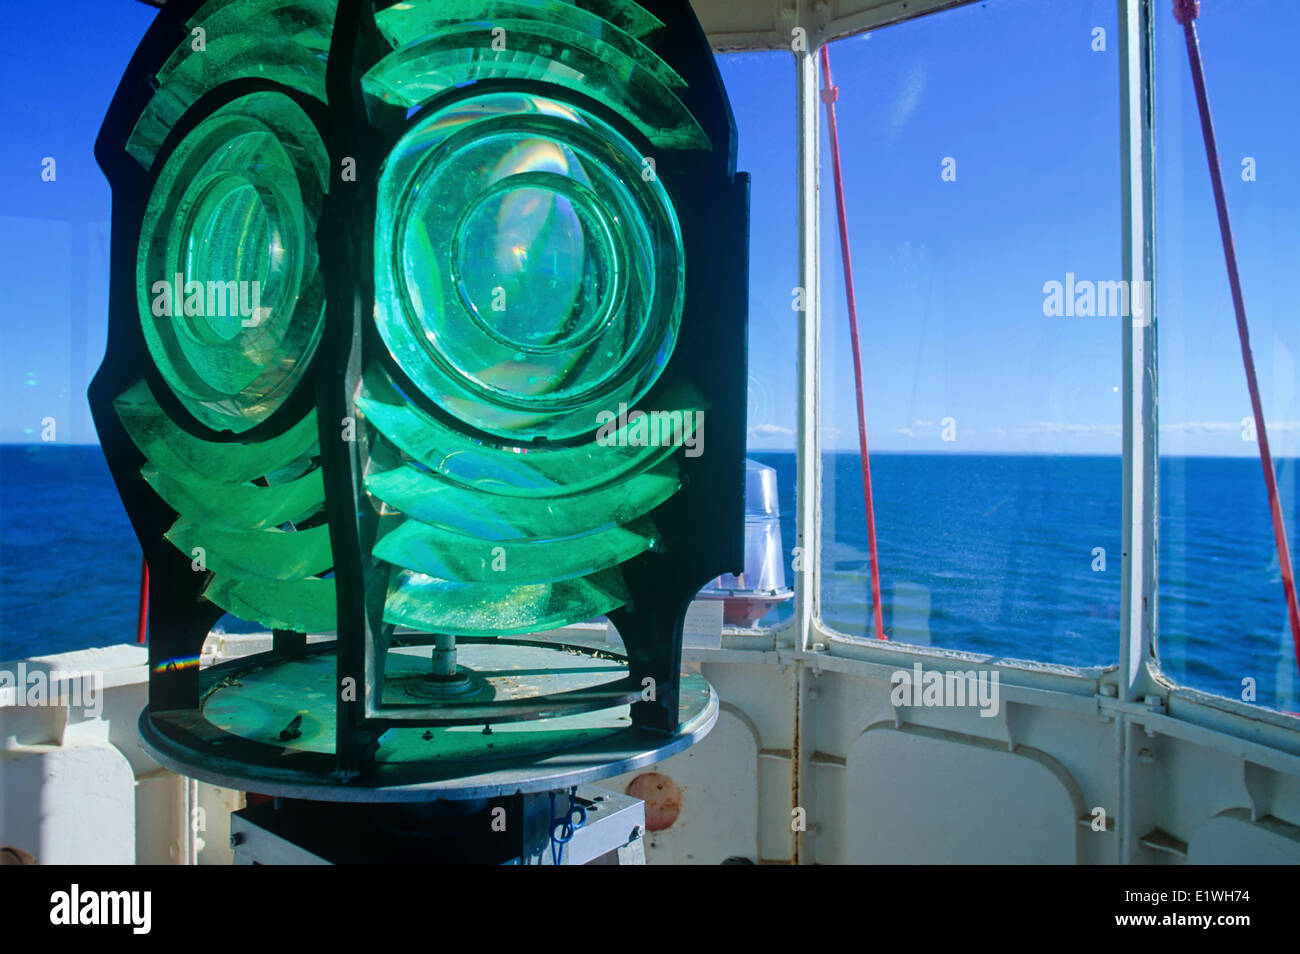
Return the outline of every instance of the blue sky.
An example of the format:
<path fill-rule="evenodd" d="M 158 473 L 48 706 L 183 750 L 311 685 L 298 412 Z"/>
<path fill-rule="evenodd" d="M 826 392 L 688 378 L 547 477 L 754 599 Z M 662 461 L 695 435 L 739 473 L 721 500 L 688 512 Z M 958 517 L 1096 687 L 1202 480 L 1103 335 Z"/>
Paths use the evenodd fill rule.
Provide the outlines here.
<path fill-rule="evenodd" d="M 837 42 L 831 48 L 863 353 L 868 428 L 872 449 L 1116 454 L 1120 453 L 1120 330 L 1116 318 L 1048 318 L 1041 313 L 1045 281 L 1120 279 L 1118 43 L 1114 0 L 996 0 Z M 1292 281 L 1300 269 L 1300 143 L 1295 122 L 1300 65 L 1286 38 L 1300 33 L 1300 4 L 1210 0 L 1202 4 L 1202 43 L 1261 387 L 1275 456 L 1300 456 L 1300 406 L 1295 385 L 1300 322 Z M 1251 414 L 1182 34 L 1161 2 L 1158 26 L 1158 283 L 1161 449 L 1164 454 L 1255 456 L 1258 445 L 1242 440 L 1242 418 Z M 793 446 L 795 337 L 789 290 L 795 283 L 793 114 L 773 106 L 794 96 L 794 67 L 786 54 L 724 56 L 721 60 L 741 132 L 740 164 L 755 175 L 751 267 L 751 445 Z M 823 135 L 824 441 L 829 448 L 856 449 L 854 388 L 829 159 Z M 1256 158 L 1257 181 L 1242 182 L 1239 161 Z M 956 181 L 941 181 L 943 158 L 956 159 Z M 942 441 L 943 418 L 953 418 L 956 441 Z M 1106 30 L 1106 50 L 1092 50 L 1096 27 Z"/>
<path fill-rule="evenodd" d="M 1120 279 L 1117 43 L 1114 0 L 996 0 L 834 43 L 832 47 L 865 370 L 868 424 L 873 449 L 1118 454 L 1120 399 L 1118 318 L 1049 318 L 1041 312 L 1045 281 Z M 93 142 L 113 90 L 154 11 L 128 0 L 68 0 L 55 16 L 31 6 L 12 18 L 0 41 L 0 119 L 8 147 L 0 153 L 0 277 L 9 293 L 0 323 L 0 441 L 37 441 L 44 417 L 56 418 L 59 441 L 94 442 L 83 392 L 104 348 L 109 191 L 92 157 Z M 1300 326 L 1292 283 L 1300 267 L 1300 185 L 1295 101 L 1300 63 L 1286 43 L 1300 31 L 1300 5 L 1248 0 L 1207 0 L 1199 23 L 1262 390 L 1276 456 L 1300 456 L 1300 400 L 1295 382 Z M 1240 422 L 1250 414 L 1207 173 L 1180 34 L 1161 2 L 1158 38 L 1159 276 L 1161 439 L 1164 454 L 1255 455 Z M 780 52 L 721 57 L 740 130 L 740 166 L 754 175 L 751 281 L 751 446 L 790 448 L 795 420 L 795 344 L 794 65 Z M 824 436 L 830 448 L 856 448 L 854 393 L 828 155 L 823 152 Z M 1256 159 L 1257 181 L 1242 182 L 1238 163 L 1246 155 Z M 56 159 L 57 181 L 41 182 L 41 160 Z M 955 159 L 956 181 L 941 180 L 943 158 Z M 956 441 L 941 441 L 944 418 L 952 418 Z M 1106 30 L 1106 50 L 1092 50 L 1096 27 Z"/>
<path fill-rule="evenodd" d="M 0 43 L 0 128 L 5 129 L 6 145 L 0 152 L 0 286 L 7 290 L 0 322 L 0 442 L 39 441 L 44 417 L 54 417 L 58 442 L 96 442 L 84 392 L 105 351 L 106 331 L 109 188 L 93 157 L 93 143 L 121 74 L 156 12 L 143 4 L 121 0 L 65 0 L 56 9 L 27 4 L 9 11 Z M 55 181 L 41 181 L 42 159 L 55 158 Z"/>

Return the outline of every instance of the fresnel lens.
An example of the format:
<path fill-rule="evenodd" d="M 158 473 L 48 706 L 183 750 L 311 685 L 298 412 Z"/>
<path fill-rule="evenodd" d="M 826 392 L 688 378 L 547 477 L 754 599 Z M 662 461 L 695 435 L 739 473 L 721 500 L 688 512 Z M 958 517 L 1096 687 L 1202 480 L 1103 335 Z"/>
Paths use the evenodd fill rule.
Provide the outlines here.
<path fill-rule="evenodd" d="M 302 798 L 430 800 L 556 789 L 654 761 L 702 736 L 717 716 L 717 696 L 700 676 L 679 676 L 683 615 L 699 586 L 742 565 L 748 179 L 734 170 L 734 124 L 707 44 L 687 3 L 620 0 L 229 0 L 169 0 L 141 45 L 113 101 L 96 149 L 114 193 L 109 347 L 90 393 L 101 441 L 155 579 L 151 597 L 150 698 L 140 729 L 159 761 L 194 776 Z M 261 623 L 274 634 L 271 651 L 199 672 L 201 644 L 222 613 Z M 548 632 L 604 616 L 618 632 L 626 654 Z"/>

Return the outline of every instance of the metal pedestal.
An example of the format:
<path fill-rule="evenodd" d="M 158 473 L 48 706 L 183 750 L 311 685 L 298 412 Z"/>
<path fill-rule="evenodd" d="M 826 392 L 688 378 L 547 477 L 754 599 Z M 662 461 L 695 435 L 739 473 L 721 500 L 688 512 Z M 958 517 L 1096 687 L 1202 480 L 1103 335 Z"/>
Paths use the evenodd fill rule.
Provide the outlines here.
<path fill-rule="evenodd" d="M 231 816 L 231 840 L 236 865 L 422 864 L 644 864 L 645 812 L 642 800 L 593 786 L 578 786 L 574 800 L 586 818 L 563 844 L 554 840 L 554 823 L 570 805 L 570 791 L 543 792 L 484 800 L 391 805 L 324 802 L 281 799 L 247 807 Z"/>
<path fill-rule="evenodd" d="M 333 644 L 310 648 L 298 657 L 252 656 L 201 671 L 199 708 L 155 711 L 152 705 L 141 714 L 139 726 L 144 749 L 161 765 L 183 775 L 223 787 L 289 799 L 368 803 L 469 801 L 564 790 L 646 767 L 685 749 L 708 733 L 718 718 L 718 695 L 700 675 L 682 674 L 678 699 L 680 720 L 672 732 L 656 732 L 635 726 L 627 704 L 575 710 L 555 705 L 555 690 L 596 686 L 624 674 L 623 660 L 610 652 L 558 644 L 522 644 L 505 641 L 456 648 L 462 667 L 490 688 L 498 700 L 517 696 L 521 710 L 507 719 L 487 713 L 464 724 L 392 726 L 378 735 L 373 760 L 357 775 L 345 778 L 337 772 Z M 394 649 L 386 670 L 386 692 L 398 696 L 430 671 L 432 647 Z M 454 703 L 443 709 L 473 709 L 473 705 Z"/>

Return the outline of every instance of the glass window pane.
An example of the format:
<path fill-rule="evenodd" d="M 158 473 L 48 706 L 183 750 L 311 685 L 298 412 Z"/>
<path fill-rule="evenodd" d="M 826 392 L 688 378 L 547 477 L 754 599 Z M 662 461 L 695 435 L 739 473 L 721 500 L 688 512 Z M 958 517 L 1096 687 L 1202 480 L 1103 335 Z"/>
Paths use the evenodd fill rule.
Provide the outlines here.
<path fill-rule="evenodd" d="M 794 311 L 792 289 L 797 283 L 797 228 L 795 70 L 792 55 L 784 50 L 720 54 L 717 61 L 731 102 L 739 137 L 737 169 L 751 173 L 748 448 L 750 490 L 746 526 L 746 579 L 724 577 L 719 583 L 741 591 L 727 603 L 726 624 L 735 627 L 769 627 L 793 618 L 791 554 L 795 543 L 795 439 L 798 408 L 797 349 L 798 312 Z"/>
<path fill-rule="evenodd" d="M 94 141 L 124 69 L 157 11 L 141 3 L 74 2 L 61 6 L 59 17 L 21 15 L 11 10 L 0 36 L 0 128 L 5 129 L 5 148 L 0 154 L 0 285 L 5 291 L 5 308 L 0 320 L 0 539 L 0 661 L 133 641 L 141 565 L 139 548 L 96 438 L 86 398 L 86 388 L 103 355 L 107 321 L 110 194 L 93 154 Z"/>
<path fill-rule="evenodd" d="M 1300 690 L 1256 428 L 1247 387 L 1202 132 L 1182 28 L 1162 9 L 1157 20 L 1157 236 L 1160 428 L 1159 618 L 1157 652 L 1163 672 L 1177 683 L 1289 712 L 1300 709 Z M 1203 5 L 1197 24 L 1260 391 L 1292 556 L 1300 545 L 1297 483 L 1300 467 L 1300 399 L 1296 378 L 1300 339 L 1294 280 L 1300 256 L 1300 193 L 1295 174 L 1299 135 L 1296 126 L 1300 69 L 1291 40 L 1300 26 L 1300 7 L 1253 0 Z"/>
<path fill-rule="evenodd" d="M 1118 75 L 1115 5 L 1111 2 L 996 0 L 947 11 L 834 43 L 830 48 L 855 280 L 885 632 L 891 640 L 1070 665 L 1104 665 L 1117 660 L 1120 583 L 1121 430 L 1120 357 L 1121 270 Z M 870 567 L 852 359 L 829 146 L 822 142 L 823 446 L 822 615 L 831 628 L 853 636 L 873 636 Z"/>

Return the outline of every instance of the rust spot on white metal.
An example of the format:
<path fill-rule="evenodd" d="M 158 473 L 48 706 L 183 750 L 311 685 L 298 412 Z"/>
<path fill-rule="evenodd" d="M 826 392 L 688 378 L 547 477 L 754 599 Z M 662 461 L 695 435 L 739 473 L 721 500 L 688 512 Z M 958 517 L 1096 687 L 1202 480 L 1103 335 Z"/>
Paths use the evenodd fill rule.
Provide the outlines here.
<path fill-rule="evenodd" d="M 677 784 L 667 775 L 656 772 L 647 772 L 639 775 L 630 782 L 625 793 L 641 800 L 645 803 L 646 828 L 650 831 L 660 831 L 671 827 L 679 817 L 682 805 L 682 793 Z"/>

